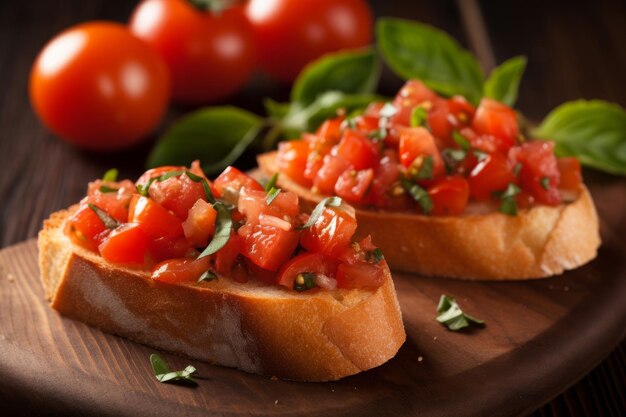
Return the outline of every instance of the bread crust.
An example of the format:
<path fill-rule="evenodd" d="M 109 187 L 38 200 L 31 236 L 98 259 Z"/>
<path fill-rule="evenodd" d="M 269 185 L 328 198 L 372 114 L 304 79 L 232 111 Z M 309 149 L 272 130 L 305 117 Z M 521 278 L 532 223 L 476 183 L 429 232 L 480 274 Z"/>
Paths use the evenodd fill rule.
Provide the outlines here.
<path fill-rule="evenodd" d="M 212 363 L 236 368 L 249 372 L 302 381 L 321 381 L 334 380 L 378 366 L 393 357 L 406 339 L 399 306 L 390 274 L 377 290 L 342 290 L 299 293 L 254 282 L 242 284 L 223 278 L 218 281 L 197 283 L 167 284 L 152 280 L 148 272 L 125 268 L 107 263 L 99 256 L 73 244 L 63 232 L 63 221 L 71 213 L 71 209 L 53 214 L 45 223 L 38 240 L 41 275 L 47 297 L 54 308 L 64 315 L 104 330 L 153 347 Z"/>
<path fill-rule="evenodd" d="M 432 276 L 440 276 L 470 280 L 516 280 L 541 278 L 560 274 L 567 270 L 576 268 L 595 258 L 600 242 L 598 218 L 593 201 L 587 189 L 583 186 L 579 196 L 574 202 L 557 206 L 536 206 L 512 216 L 496 212 L 485 214 L 469 214 L 461 216 L 426 216 L 417 214 L 379 210 L 355 209 L 358 226 L 357 238 L 370 234 L 377 245 L 383 252 L 388 263 L 392 269 Z M 279 175 L 278 182 L 280 188 L 298 193 L 301 203 L 311 210 L 323 197 L 300 185 L 284 175 Z M 277 172 L 275 151 L 257 156 L 258 163 L 262 172 L 269 176 Z"/>

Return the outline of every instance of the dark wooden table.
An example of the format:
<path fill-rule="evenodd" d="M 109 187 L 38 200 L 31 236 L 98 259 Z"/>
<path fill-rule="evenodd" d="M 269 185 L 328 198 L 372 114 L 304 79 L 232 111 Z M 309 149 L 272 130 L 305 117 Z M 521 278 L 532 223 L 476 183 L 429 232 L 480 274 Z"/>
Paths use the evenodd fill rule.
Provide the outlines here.
<path fill-rule="evenodd" d="M 464 0 L 434 0 L 370 1 L 377 16 L 399 16 L 423 21 L 444 29 L 477 54 L 486 69 L 518 53 L 528 56 L 530 62 L 521 89 L 518 107 L 531 119 L 538 120 L 559 103 L 580 97 L 605 99 L 626 106 L 626 88 L 623 81 L 626 70 L 626 3 L 622 1 L 598 0 L 591 2 L 526 0 L 505 2 Z M 105 19 L 123 22 L 129 15 L 135 2 L 95 0 L 0 1 L 0 248 L 35 236 L 43 219 L 51 213 L 76 201 L 84 194 L 86 180 L 100 176 L 108 167 L 117 166 L 125 178 L 139 175 L 151 142 L 118 154 L 104 156 L 82 153 L 60 142 L 40 125 L 29 105 L 27 91 L 28 74 L 34 57 L 47 40 L 66 27 L 88 20 Z M 532 416 L 617 416 L 626 414 L 625 366 L 626 360 L 626 345 L 623 341 L 596 369 L 579 381 L 572 381 L 572 387 L 535 412 Z M 279 100 L 287 98 L 288 88 L 261 78 L 255 78 L 247 89 L 229 101 L 260 113 L 262 96 L 271 96 Z M 380 88 L 382 93 L 392 95 L 401 84 L 400 80 L 385 71 Z M 0 409 L 19 410 L 19 404 L 11 404 L 11 392 L 0 392 Z M 187 110 L 172 107 L 162 127 Z"/>

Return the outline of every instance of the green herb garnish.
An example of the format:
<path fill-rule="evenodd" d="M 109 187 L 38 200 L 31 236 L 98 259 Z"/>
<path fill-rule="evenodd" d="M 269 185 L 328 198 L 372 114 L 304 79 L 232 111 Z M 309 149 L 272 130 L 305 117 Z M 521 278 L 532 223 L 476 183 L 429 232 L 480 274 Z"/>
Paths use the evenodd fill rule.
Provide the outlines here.
<path fill-rule="evenodd" d="M 119 189 L 106 186 L 107 185 L 101 185 L 99 189 L 100 192 L 105 193 L 113 193 L 118 191 Z"/>
<path fill-rule="evenodd" d="M 266 202 L 268 206 L 270 205 L 279 194 L 281 191 L 281 189 L 272 187 L 268 192 L 267 195 Z"/>
<path fill-rule="evenodd" d="M 197 282 L 210 281 L 218 281 L 218 277 L 216 274 L 209 270 L 207 270 L 200 276 Z"/>
<path fill-rule="evenodd" d="M 192 377 L 192 374 L 196 372 L 196 368 L 189 364 L 185 369 L 178 371 L 171 371 L 165 361 L 157 354 L 150 354 L 150 360 L 153 371 L 157 380 L 162 383 L 173 382 L 181 382 L 196 385 L 196 383 Z"/>
<path fill-rule="evenodd" d="M 371 262 L 375 264 L 379 263 L 380 261 L 384 259 L 384 256 L 381 249 L 380 248 L 376 248 L 376 249 L 369 251 L 365 252 L 365 259 L 367 262 Z"/>
<path fill-rule="evenodd" d="M 495 193 L 496 197 L 501 199 L 501 204 L 499 210 L 502 213 L 513 216 L 517 214 L 517 205 L 515 197 L 522 191 L 516 184 L 510 183 L 504 192 L 499 193 Z"/>
<path fill-rule="evenodd" d="M 102 181 L 111 182 L 115 182 L 117 179 L 119 172 L 116 168 L 107 170 L 103 176 Z"/>
<path fill-rule="evenodd" d="M 217 212 L 215 231 L 215 233 L 211 241 L 198 257 L 197 259 L 210 255 L 221 249 L 226 245 L 230 238 L 233 227 L 233 222 L 229 211 L 225 205 L 219 201 L 212 205 Z"/>
<path fill-rule="evenodd" d="M 427 118 L 427 112 L 425 108 L 420 106 L 415 106 L 411 112 L 410 125 L 411 127 L 426 126 Z"/>
<path fill-rule="evenodd" d="M 403 187 L 409 194 L 420 206 L 422 210 L 423 214 L 427 215 L 431 212 L 433 204 L 428 192 L 417 184 L 411 182 L 405 179 L 401 180 L 401 184 Z"/>
<path fill-rule="evenodd" d="M 459 145 L 462 150 L 468 151 L 470 147 L 470 142 L 462 135 L 457 131 L 456 130 L 452 132 L 452 137 L 455 142 Z"/>
<path fill-rule="evenodd" d="M 544 177 L 541 178 L 540 183 L 542 187 L 544 190 L 548 190 L 550 187 L 550 180 L 549 178 L 544 176 Z"/>
<path fill-rule="evenodd" d="M 454 298 L 445 295 L 441 295 L 437 310 L 438 315 L 436 319 L 439 322 L 447 326 L 448 330 L 456 331 L 469 326 L 472 324 L 483 325 L 484 321 L 464 313 L 459 306 Z"/>
<path fill-rule="evenodd" d="M 268 192 L 272 189 L 275 188 L 279 175 L 279 173 L 275 173 L 269 180 L 265 186 L 264 188 L 266 192 Z"/>
<path fill-rule="evenodd" d="M 208 202 L 214 204 L 216 201 L 214 197 L 210 187 L 207 181 L 204 177 L 197 175 L 189 171 L 185 171 L 186 176 L 195 182 L 201 182 L 204 191 Z"/>
<path fill-rule="evenodd" d="M 311 289 L 315 287 L 315 274 L 307 272 L 302 272 L 296 276 L 296 278 L 294 281 L 293 289 L 299 292 L 305 291 Z"/>
<path fill-rule="evenodd" d="M 467 156 L 467 152 L 461 149 L 446 148 L 442 150 L 441 155 L 444 161 L 445 167 L 448 174 L 452 174 L 454 171 L 458 163 L 462 162 Z"/>
<path fill-rule="evenodd" d="M 314 225 L 322 214 L 326 206 L 327 207 L 339 207 L 342 203 L 342 198 L 336 197 L 329 197 L 325 198 L 319 202 L 312 212 L 307 222 L 303 225 L 295 229 L 297 230 L 303 230 L 308 228 Z"/>
<path fill-rule="evenodd" d="M 433 179 L 433 166 L 434 164 L 432 155 L 426 155 L 422 162 L 416 175 L 415 176 L 416 179 Z"/>
<path fill-rule="evenodd" d="M 522 164 L 518 162 L 518 164 L 517 162 L 513 168 L 513 174 L 516 176 L 518 176 L 522 168 Z"/>
<path fill-rule="evenodd" d="M 487 153 L 476 149 L 472 149 L 472 153 L 475 155 L 479 162 L 484 160 L 490 155 Z"/>
<path fill-rule="evenodd" d="M 95 205 L 91 203 L 88 203 L 88 207 L 95 212 L 98 217 L 103 223 L 105 227 L 111 230 L 117 228 L 120 224 L 119 222 L 105 211 Z"/>

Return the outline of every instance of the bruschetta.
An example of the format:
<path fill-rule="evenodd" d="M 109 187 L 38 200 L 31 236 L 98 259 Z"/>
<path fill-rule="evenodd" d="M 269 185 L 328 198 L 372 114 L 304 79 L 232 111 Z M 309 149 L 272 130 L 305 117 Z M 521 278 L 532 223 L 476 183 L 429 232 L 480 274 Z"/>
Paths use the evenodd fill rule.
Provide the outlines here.
<path fill-rule="evenodd" d="M 280 143 L 277 151 L 257 157 L 260 169 L 269 176 L 279 172 L 278 186 L 297 193 L 303 205 L 310 207 L 329 195 L 337 195 L 355 206 L 359 229 L 356 235 L 371 235 L 385 254 L 391 268 L 420 274 L 465 279 L 512 280 L 548 277 L 580 266 L 595 258 L 600 243 L 598 219 L 592 198 L 582 181 L 580 165 L 575 158 L 556 158 L 553 143 L 545 140 L 529 140 L 521 134 L 515 110 L 492 99 L 484 98 L 476 108 L 462 97 L 442 98 L 415 79 L 406 83 L 391 103 L 372 103 L 363 114 L 350 117 L 344 115 L 328 120 L 314 133 L 304 133 L 301 138 Z"/>
<path fill-rule="evenodd" d="M 136 182 L 115 180 L 112 176 L 90 183 L 87 196 L 78 204 L 50 216 L 39 235 L 39 259 L 44 288 L 53 308 L 63 315 L 144 344 L 189 357 L 250 372 L 301 381 L 336 380 L 380 365 L 394 356 L 406 337 L 391 275 L 382 252 L 369 239 L 353 240 L 356 223 L 353 209 L 338 198 L 322 201 L 311 215 L 300 211 L 297 194 L 270 186 L 267 190 L 247 175 L 231 167 L 213 182 L 205 178 L 197 163 L 190 167 L 164 167 L 148 171 Z"/>

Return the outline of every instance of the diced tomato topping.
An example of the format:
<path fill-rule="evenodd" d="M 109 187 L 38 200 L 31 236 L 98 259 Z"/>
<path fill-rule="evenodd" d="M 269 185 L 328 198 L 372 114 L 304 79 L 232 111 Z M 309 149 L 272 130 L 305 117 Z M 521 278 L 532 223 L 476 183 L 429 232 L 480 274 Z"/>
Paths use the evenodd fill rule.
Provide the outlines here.
<path fill-rule="evenodd" d="M 89 183 L 87 201 L 102 209 L 115 219 L 121 222 L 128 222 L 128 208 L 131 197 L 136 193 L 136 187 L 131 181 L 127 180 L 119 182 L 105 182 L 101 180 L 97 180 Z"/>
<path fill-rule="evenodd" d="M 374 177 L 374 170 L 372 169 L 359 170 L 361 171 L 349 170 L 345 171 L 338 179 L 335 186 L 335 194 L 351 203 L 357 203 L 362 202 L 363 198 L 370 188 Z"/>
<path fill-rule="evenodd" d="M 263 282 L 267 284 L 274 284 L 276 280 L 277 273 L 275 271 L 271 271 L 263 268 L 257 265 L 249 259 L 245 258 L 244 260 L 247 268 L 249 270 L 250 276 L 259 281 Z"/>
<path fill-rule="evenodd" d="M 428 113 L 427 122 L 439 148 L 454 147 L 455 143 L 452 137 L 452 132 L 460 130 L 470 124 L 475 112 L 475 108 L 464 97 L 456 96 L 448 100 L 442 100 L 436 101 L 432 110 Z"/>
<path fill-rule="evenodd" d="M 195 247 L 206 246 L 210 237 L 214 235 L 216 217 L 217 213 L 212 204 L 200 199 L 193 205 L 186 220 L 182 224 L 184 234 L 189 243 Z"/>
<path fill-rule="evenodd" d="M 560 175 L 556 157 L 554 154 L 554 143 L 550 141 L 531 141 L 511 149 L 509 156 L 516 163 L 521 164 L 521 169 L 519 173 L 520 184 L 522 189 L 526 191 L 539 203 L 550 205 L 557 205 L 561 203 L 561 198 L 559 190 L 560 180 Z"/>
<path fill-rule="evenodd" d="M 263 214 L 277 217 L 285 220 L 289 222 L 299 213 L 299 202 L 297 194 L 293 192 L 280 192 L 273 200 L 269 206 L 267 203 L 267 193 L 264 191 L 246 190 L 242 190 L 239 196 L 238 204 L 239 210 L 247 219 L 247 223 L 253 225 L 258 224 L 260 216 Z"/>
<path fill-rule="evenodd" d="M 312 252 L 322 252 L 330 255 L 334 255 L 340 250 L 349 244 L 356 230 L 357 225 L 355 219 L 348 213 L 340 208 L 326 207 L 315 223 L 310 228 L 303 230 L 300 241 L 301 245 L 306 249 Z"/>
<path fill-rule="evenodd" d="M 321 274 L 331 276 L 335 274 L 336 267 L 336 263 L 321 253 L 302 253 L 287 261 L 281 268 L 277 275 L 276 283 L 290 289 L 294 289 L 294 283 L 298 275 L 304 273 Z"/>
<path fill-rule="evenodd" d="M 230 275 L 235 265 L 242 248 L 242 243 L 241 239 L 236 232 L 232 232 L 230 237 L 225 246 L 216 252 L 213 256 L 215 260 L 215 268 L 218 273 L 228 276 Z"/>
<path fill-rule="evenodd" d="M 239 191 L 243 188 L 254 190 L 263 191 L 263 187 L 255 180 L 242 172 L 236 168 L 229 166 L 217 177 L 213 184 L 217 197 L 227 198 L 227 194 L 238 196 Z M 236 197 L 234 200 L 236 204 Z"/>
<path fill-rule="evenodd" d="M 327 120 L 317 129 L 316 135 L 320 140 L 322 143 L 333 146 L 339 142 L 342 133 L 341 126 L 345 118 L 342 116 L 331 119 Z"/>
<path fill-rule="evenodd" d="M 284 230 L 280 228 L 271 226 L 266 226 L 259 224 L 252 226 L 247 224 L 239 228 L 238 233 L 242 240 L 241 253 L 257 265 L 265 269 L 273 271 L 278 270 L 280 266 L 292 256 L 298 244 L 299 238 L 298 232 L 294 230 Z"/>
<path fill-rule="evenodd" d="M 498 147 L 501 151 L 505 152 L 516 144 L 518 133 L 518 124 L 516 112 L 509 107 L 495 100 L 487 98 L 483 98 L 480 103 L 472 123 L 472 128 L 480 135 L 491 135 L 499 139 Z"/>
<path fill-rule="evenodd" d="M 499 153 L 494 153 L 486 156 L 482 161 L 481 160 L 471 172 L 468 178 L 470 189 L 470 195 L 477 200 L 491 200 L 494 193 L 503 191 L 512 183 L 517 183 L 517 179 L 514 174 L 511 166 L 506 157 Z"/>
<path fill-rule="evenodd" d="M 340 175 L 345 171 L 353 168 L 351 164 L 348 161 L 341 157 L 330 154 L 324 157 L 324 161 L 322 166 L 319 170 L 314 180 L 314 186 L 317 191 L 318 192 L 325 195 L 329 195 L 333 194 L 335 185 Z"/>
<path fill-rule="evenodd" d="M 416 80 L 409 80 L 402 88 L 396 96 L 393 102 L 394 107 L 397 109 L 397 113 L 390 119 L 392 123 L 404 126 L 410 126 L 411 116 L 414 108 L 419 105 L 424 106 L 427 110 L 431 108 L 436 100 L 439 100 L 439 96 L 431 90 L 420 81 Z"/>
<path fill-rule="evenodd" d="M 99 251 L 102 257 L 106 260 L 114 263 L 137 264 L 143 264 L 145 259 L 148 242 L 148 237 L 139 223 L 126 223 L 115 229 L 108 235 L 99 246 Z"/>
<path fill-rule="evenodd" d="M 562 158 L 558 158 L 557 163 L 560 175 L 560 181 L 559 188 L 563 190 L 575 192 L 580 190 L 582 183 L 582 179 L 581 166 L 579 160 L 573 157 L 566 157 Z"/>
<path fill-rule="evenodd" d="M 374 167 L 378 159 L 377 155 L 378 153 L 376 145 L 364 135 L 348 128 L 344 133 L 341 140 L 335 149 L 332 150 L 333 154 L 349 162 L 355 169 L 360 170 Z"/>
<path fill-rule="evenodd" d="M 183 236 L 173 238 L 167 237 L 149 238 L 147 246 L 151 260 L 155 262 L 160 262 L 167 259 L 178 258 L 183 257 L 190 253 L 193 249 L 192 244 Z"/>
<path fill-rule="evenodd" d="M 428 157 L 432 158 L 433 168 L 432 172 L 433 178 L 441 175 L 445 173 L 445 165 L 433 137 L 428 130 L 422 127 L 406 128 L 400 131 L 400 137 L 399 152 L 400 162 L 409 169 L 414 168 L 418 169 L 421 167 L 414 167 L 415 161 L 419 156 L 420 166 L 424 163 L 425 159 Z"/>
<path fill-rule="evenodd" d="M 278 149 L 278 170 L 285 175 L 303 185 L 311 186 L 311 182 L 309 178 L 305 177 L 305 169 L 307 165 L 307 161 L 309 152 L 309 144 L 307 141 L 299 140 L 292 140 L 285 142 L 280 142 Z"/>
<path fill-rule="evenodd" d="M 464 178 L 460 176 L 444 177 L 437 181 L 434 186 L 428 189 L 428 193 L 432 201 L 433 205 L 430 215 L 453 216 L 461 215 L 464 211 L 469 199 L 470 189 L 468 181 Z"/>
<path fill-rule="evenodd" d="M 172 213 L 150 198 L 136 194 L 131 200 L 129 210 L 129 222 L 133 222 L 141 225 L 148 237 L 155 238 L 164 237 L 173 238 L 184 235 L 181 221 Z"/>
<path fill-rule="evenodd" d="M 208 270 L 210 266 L 210 260 L 207 256 L 199 259 L 180 258 L 164 261 L 156 265 L 152 270 L 152 278 L 156 281 L 168 283 L 196 282 L 202 274 Z"/>
<path fill-rule="evenodd" d="M 377 288 L 384 282 L 386 275 L 386 263 L 383 261 L 376 263 L 364 261 L 353 263 L 341 263 L 338 267 L 336 274 L 337 283 L 339 288 L 353 289 L 354 288 Z"/>
<path fill-rule="evenodd" d="M 95 211 L 85 204 L 80 206 L 78 210 L 71 215 L 66 222 L 65 229 L 66 236 L 69 236 L 73 243 L 93 251 L 97 251 L 98 246 L 106 235 L 107 229 L 103 222 L 98 216 Z"/>

